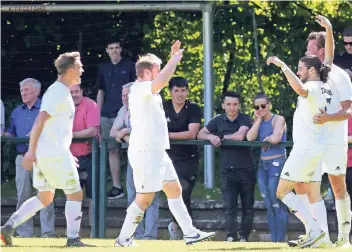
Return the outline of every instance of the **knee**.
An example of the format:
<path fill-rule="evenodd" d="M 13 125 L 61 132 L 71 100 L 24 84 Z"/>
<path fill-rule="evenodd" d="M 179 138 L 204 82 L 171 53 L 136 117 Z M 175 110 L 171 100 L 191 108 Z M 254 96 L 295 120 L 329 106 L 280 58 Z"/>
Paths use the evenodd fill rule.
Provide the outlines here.
<path fill-rule="evenodd" d="M 72 201 L 82 201 L 83 199 L 83 192 L 81 189 L 73 193 L 70 193 L 66 194 L 66 196 L 67 200 Z"/>
<path fill-rule="evenodd" d="M 39 193 L 38 197 L 41 202 L 44 206 L 45 207 L 46 207 L 52 203 L 53 201 L 54 195 L 52 195 L 52 196 L 47 193 Z"/>
<path fill-rule="evenodd" d="M 136 197 L 135 201 L 139 208 L 144 211 L 149 207 L 149 204 L 150 206 L 153 200 L 153 197 L 151 195 L 147 194 L 137 194 Z"/>

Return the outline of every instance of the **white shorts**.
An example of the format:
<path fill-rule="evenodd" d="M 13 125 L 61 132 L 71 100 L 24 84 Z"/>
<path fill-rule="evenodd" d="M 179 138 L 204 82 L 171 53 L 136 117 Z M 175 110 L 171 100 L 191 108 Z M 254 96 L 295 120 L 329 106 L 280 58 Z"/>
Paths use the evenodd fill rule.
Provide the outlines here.
<path fill-rule="evenodd" d="M 162 190 L 163 183 L 167 181 L 173 181 L 178 180 L 177 174 L 171 160 L 165 150 L 134 150 L 128 149 L 128 158 L 132 168 L 133 172 L 134 183 L 137 193 L 157 192 Z"/>
<path fill-rule="evenodd" d="M 346 144 L 344 145 L 329 145 L 325 146 L 325 151 L 323 156 L 322 161 L 319 165 L 315 173 L 312 178 L 312 182 L 321 182 L 322 180 L 322 176 L 325 172 L 329 175 L 339 176 L 340 175 L 344 175 L 346 174 L 347 166 L 347 155 L 348 145 Z"/>
<path fill-rule="evenodd" d="M 324 154 L 324 147 L 309 147 L 297 144 L 296 143 L 293 147 L 281 173 L 281 178 L 290 181 L 299 182 L 303 182 L 307 183 L 311 181 L 321 161 Z"/>
<path fill-rule="evenodd" d="M 64 159 L 42 158 L 37 158 L 36 162 L 33 166 L 33 187 L 37 189 L 39 192 L 44 191 L 50 191 L 54 193 L 56 189 L 61 189 L 67 194 L 71 194 L 77 192 L 81 190 L 79 179 L 79 175 L 72 156 L 68 156 L 70 157 Z"/>

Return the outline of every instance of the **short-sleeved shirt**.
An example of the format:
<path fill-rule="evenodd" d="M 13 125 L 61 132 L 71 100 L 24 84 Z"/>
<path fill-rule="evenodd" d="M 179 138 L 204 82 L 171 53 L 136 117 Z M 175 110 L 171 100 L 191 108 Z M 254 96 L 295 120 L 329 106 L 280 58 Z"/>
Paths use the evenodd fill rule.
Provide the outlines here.
<path fill-rule="evenodd" d="M 172 100 L 168 100 L 163 103 L 168 129 L 169 132 L 181 132 L 189 130 L 189 124 L 194 123 L 201 123 L 201 111 L 198 105 L 190 100 L 186 100 L 185 104 L 181 110 L 177 114 L 174 108 L 172 102 Z M 194 158 L 195 156 L 199 157 L 198 146 L 196 145 L 178 145 L 172 144 L 167 152 L 173 162 L 175 162 L 184 159 Z"/>
<path fill-rule="evenodd" d="M 19 137 L 27 137 L 30 132 L 39 113 L 41 105 L 41 100 L 38 98 L 30 109 L 26 104 L 22 104 L 16 107 L 11 114 L 9 128 L 8 126 L 7 132 L 14 136 Z M 24 153 L 28 151 L 28 143 L 23 143 L 21 144 L 17 144 L 16 147 L 18 153 Z"/>
<path fill-rule="evenodd" d="M 352 54 L 349 54 L 345 51 L 337 55 L 335 55 L 334 59 L 334 63 L 337 67 L 338 66 L 344 70 L 347 69 L 351 71 L 352 71 Z"/>
<path fill-rule="evenodd" d="M 101 112 L 101 116 L 109 118 L 115 118 L 119 110 L 123 105 L 121 100 L 122 90 L 123 85 L 136 80 L 136 74 L 135 65 L 132 61 L 127 58 L 122 58 L 116 65 L 109 61 L 103 64 L 102 64 L 98 71 L 97 84 L 98 89 L 104 91 L 104 103 Z"/>
<path fill-rule="evenodd" d="M 70 147 L 72 140 L 73 124 L 75 108 L 69 88 L 61 82 L 57 81 L 50 86 L 44 94 L 43 97 L 40 111 L 48 113 L 50 117 L 43 126 L 42 132 L 39 138 L 36 153 L 36 158 L 47 158 L 60 160 L 68 157 L 68 155 L 72 155 L 70 151 Z"/>
<path fill-rule="evenodd" d="M 144 150 L 142 151 L 155 150 L 164 151 L 170 148 L 167 125 L 161 97 L 158 93 L 152 94 L 152 81 L 145 81 L 143 82 L 135 81 L 130 88 L 129 99 L 129 105 L 131 126 L 132 130 L 130 135 L 129 144 L 129 149 L 136 150 Z"/>
<path fill-rule="evenodd" d="M 312 146 L 316 147 L 324 143 L 324 129 L 325 125 L 319 124 L 314 124 L 313 121 L 314 115 L 320 113 L 320 109 L 326 110 L 329 104 L 329 100 L 331 99 L 331 91 L 328 85 L 320 81 L 308 81 L 304 84 L 304 88 L 308 91 L 307 97 L 298 96 L 297 105 L 296 109 L 294 113 L 293 122 L 293 139 L 294 143 L 299 143 L 305 146 Z"/>
<path fill-rule="evenodd" d="M 91 127 L 100 127 L 100 111 L 98 106 L 96 102 L 91 99 L 87 97 L 83 97 L 81 103 L 76 107 L 75 112 L 73 126 L 73 132 L 80 131 L 87 129 Z M 85 142 L 87 143 L 72 143 L 70 147 L 71 153 L 76 157 L 88 155 L 92 152 L 92 147 L 91 143 Z"/>
<path fill-rule="evenodd" d="M 336 113 L 341 110 L 341 102 L 344 101 L 352 100 L 352 86 L 351 81 L 347 73 L 343 70 L 335 65 L 333 65 L 327 82 L 332 92 L 331 101 L 327 109 L 327 114 L 332 114 Z M 347 119 L 343 121 L 334 121 L 326 123 L 327 130 L 324 138 L 326 144 L 347 144 L 348 140 L 347 133 L 348 124 Z"/>
<path fill-rule="evenodd" d="M 253 168 L 254 164 L 252 155 L 250 147 L 236 146 L 230 146 L 220 145 L 220 166 L 222 170 L 231 169 Z M 226 114 L 220 114 L 214 117 L 206 126 L 207 130 L 212 134 L 219 135 L 227 135 L 232 134 L 236 132 L 243 126 L 250 128 L 252 125 L 252 121 L 249 115 L 239 113 L 234 121 L 229 120 Z"/>
<path fill-rule="evenodd" d="M 128 108 L 124 105 L 125 106 L 122 106 L 117 115 L 117 116 L 114 121 L 113 126 L 113 127 L 117 127 L 119 129 L 128 128 L 129 132 L 131 132 L 130 115 Z"/>

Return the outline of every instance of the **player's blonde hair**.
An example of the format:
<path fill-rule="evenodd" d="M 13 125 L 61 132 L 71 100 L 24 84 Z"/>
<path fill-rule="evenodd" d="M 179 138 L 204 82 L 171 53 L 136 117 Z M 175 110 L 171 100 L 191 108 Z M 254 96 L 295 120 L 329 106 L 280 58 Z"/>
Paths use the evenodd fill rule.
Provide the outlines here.
<path fill-rule="evenodd" d="M 80 62 L 80 53 L 78 52 L 67 52 L 69 53 L 64 53 L 60 55 L 59 56 L 55 61 L 55 66 L 57 70 L 59 75 L 63 74 L 68 70 L 66 69 L 72 68 L 79 60 Z"/>
<path fill-rule="evenodd" d="M 136 71 L 137 77 L 139 77 L 143 78 L 145 68 L 151 71 L 154 65 L 157 65 L 160 69 L 162 62 L 160 58 L 153 54 L 148 53 L 148 54 L 140 56 L 136 64 Z"/>

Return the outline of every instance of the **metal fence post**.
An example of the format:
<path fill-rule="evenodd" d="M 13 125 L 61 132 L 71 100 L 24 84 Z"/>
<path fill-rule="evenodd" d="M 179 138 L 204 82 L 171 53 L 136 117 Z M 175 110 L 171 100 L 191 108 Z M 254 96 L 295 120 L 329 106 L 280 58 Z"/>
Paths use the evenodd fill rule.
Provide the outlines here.
<path fill-rule="evenodd" d="M 92 238 L 96 238 L 97 237 L 98 229 L 97 223 L 98 217 L 98 211 L 97 183 L 97 151 L 98 151 L 96 138 L 93 138 L 92 141 L 92 228 Z"/>
<path fill-rule="evenodd" d="M 107 140 L 102 138 L 101 142 L 100 155 L 99 182 L 100 182 L 99 189 L 99 238 L 105 238 L 106 224 L 106 207 L 107 203 L 106 192 L 106 174 L 107 152 Z"/>
<path fill-rule="evenodd" d="M 204 55 L 203 67 L 204 85 L 204 123 L 206 124 L 212 119 L 213 115 L 213 50 L 213 7 L 211 3 L 208 3 L 203 11 L 203 43 L 204 47 L 203 51 Z M 215 168 L 214 157 L 214 148 L 210 145 L 205 145 L 204 148 L 204 183 L 206 188 L 213 188 L 215 183 L 214 182 L 214 172 Z"/>

